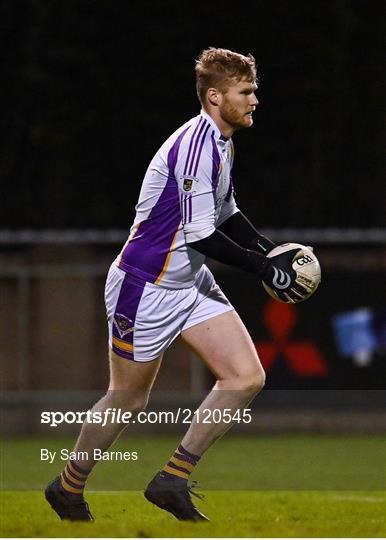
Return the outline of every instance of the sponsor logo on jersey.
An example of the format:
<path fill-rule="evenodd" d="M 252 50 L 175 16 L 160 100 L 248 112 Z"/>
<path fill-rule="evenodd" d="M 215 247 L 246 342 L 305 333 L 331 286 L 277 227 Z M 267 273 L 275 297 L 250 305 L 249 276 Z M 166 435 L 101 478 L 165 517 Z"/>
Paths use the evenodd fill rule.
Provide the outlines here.
<path fill-rule="evenodd" d="M 121 338 L 122 338 L 126 335 L 134 331 L 133 321 L 124 315 L 122 314 L 116 313 L 114 317 L 114 324 L 116 327 Z"/>

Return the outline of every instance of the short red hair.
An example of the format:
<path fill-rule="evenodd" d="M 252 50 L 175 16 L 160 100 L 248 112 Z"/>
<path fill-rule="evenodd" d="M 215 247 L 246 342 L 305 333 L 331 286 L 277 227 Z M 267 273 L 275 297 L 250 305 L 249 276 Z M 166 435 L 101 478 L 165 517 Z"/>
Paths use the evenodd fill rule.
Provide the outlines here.
<path fill-rule="evenodd" d="M 248 82 L 252 82 L 256 80 L 256 67 L 255 58 L 250 54 L 246 56 L 227 49 L 210 47 L 203 51 L 196 60 L 195 66 L 197 95 L 201 103 L 204 104 L 207 90 L 212 87 L 224 92 L 232 79 L 238 82 L 243 79 Z"/>

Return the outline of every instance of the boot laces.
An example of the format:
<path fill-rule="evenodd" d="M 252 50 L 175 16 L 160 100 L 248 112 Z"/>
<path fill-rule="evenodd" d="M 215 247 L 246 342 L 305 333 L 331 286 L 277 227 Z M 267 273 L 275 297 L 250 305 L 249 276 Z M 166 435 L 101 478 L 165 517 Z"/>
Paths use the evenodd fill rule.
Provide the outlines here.
<path fill-rule="evenodd" d="M 201 500 L 205 499 L 205 495 L 200 493 L 196 493 L 196 492 L 192 490 L 198 487 L 199 487 L 199 483 L 195 480 L 193 480 L 190 485 L 188 483 L 187 489 L 188 493 L 192 495 Z"/>
<path fill-rule="evenodd" d="M 83 501 L 76 502 L 71 504 L 72 507 L 75 512 L 82 510 L 86 510 L 87 514 L 92 518 L 91 513 L 87 502 L 83 500 Z"/>

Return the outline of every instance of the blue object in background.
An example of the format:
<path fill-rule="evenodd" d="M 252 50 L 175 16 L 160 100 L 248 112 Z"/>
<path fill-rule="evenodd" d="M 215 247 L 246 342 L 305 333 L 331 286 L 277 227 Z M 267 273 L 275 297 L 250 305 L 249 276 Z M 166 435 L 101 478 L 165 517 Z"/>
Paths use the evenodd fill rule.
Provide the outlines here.
<path fill-rule="evenodd" d="M 368 365 L 371 360 L 373 354 L 377 348 L 377 338 L 374 331 L 374 313 L 371 309 L 363 308 L 354 311 L 338 314 L 334 316 L 332 321 L 339 354 L 343 356 L 353 357 L 357 364 L 363 366 Z"/>
<path fill-rule="evenodd" d="M 376 313 L 374 317 L 373 326 L 376 338 L 377 344 L 377 348 L 384 351 L 386 350 L 386 309 Z"/>

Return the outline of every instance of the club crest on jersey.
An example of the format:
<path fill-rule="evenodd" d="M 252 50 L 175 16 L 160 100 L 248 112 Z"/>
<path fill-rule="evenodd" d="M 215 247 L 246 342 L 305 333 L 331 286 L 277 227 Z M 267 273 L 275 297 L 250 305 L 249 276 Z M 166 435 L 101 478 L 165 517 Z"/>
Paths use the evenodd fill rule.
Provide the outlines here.
<path fill-rule="evenodd" d="M 183 182 L 183 190 L 186 191 L 190 191 L 192 189 L 193 183 L 193 179 L 191 178 L 185 178 Z"/>
<path fill-rule="evenodd" d="M 134 331 L 133 321 L 127 317 L 121 314 L 117 313 L 116 313 L 114 317 L 114 324 L 116 327 L 121 338 L 122 338 L 126 335 Z"/>

